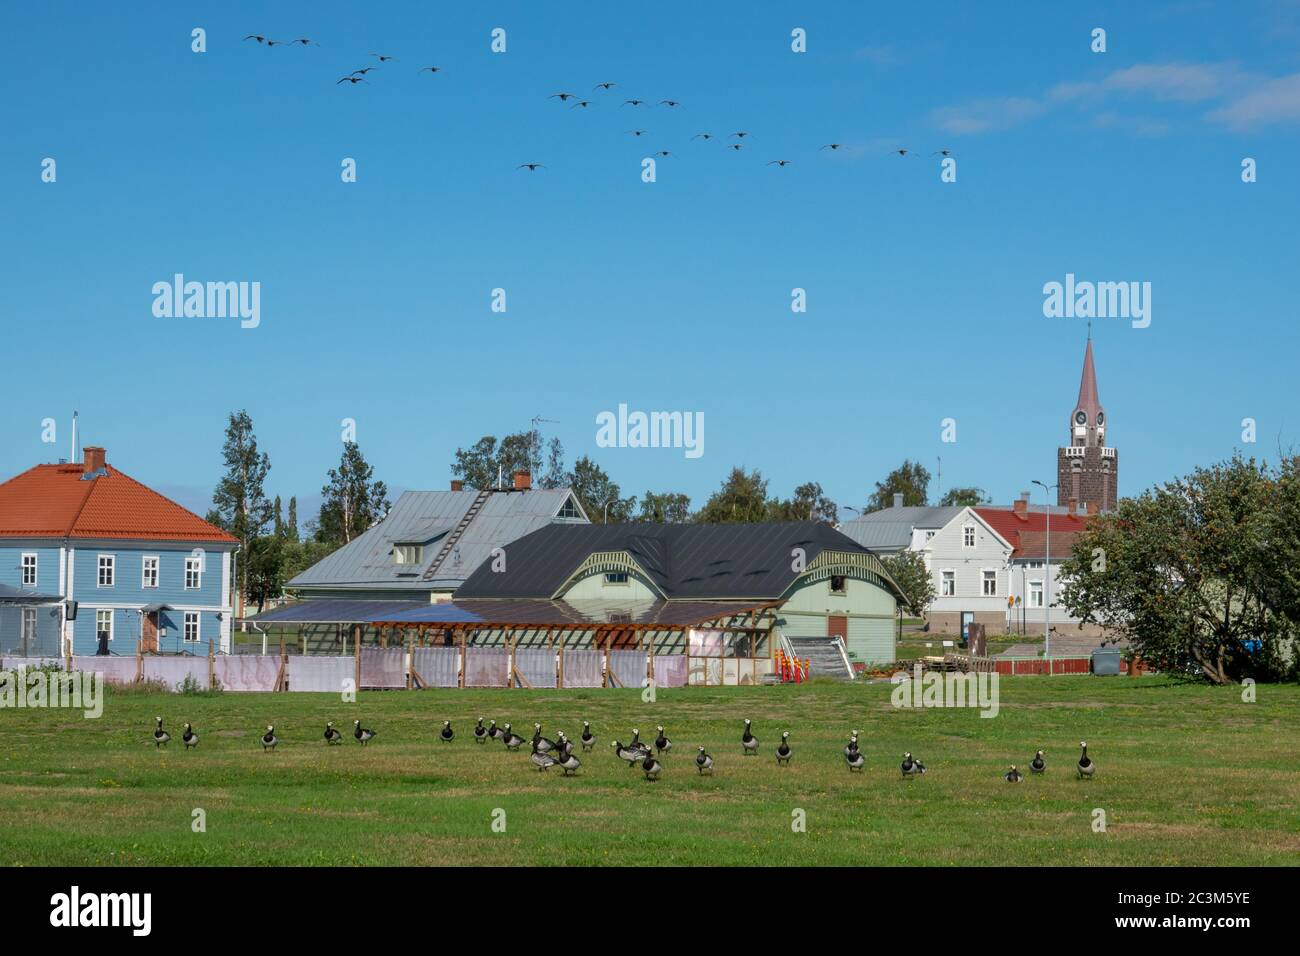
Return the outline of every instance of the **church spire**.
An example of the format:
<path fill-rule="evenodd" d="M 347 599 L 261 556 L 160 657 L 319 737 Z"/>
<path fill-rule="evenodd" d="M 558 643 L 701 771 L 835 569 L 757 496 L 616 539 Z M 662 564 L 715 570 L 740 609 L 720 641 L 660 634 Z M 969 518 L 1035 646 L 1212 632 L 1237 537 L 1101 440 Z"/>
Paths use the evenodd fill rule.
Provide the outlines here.
<path fill-rule="evenodd" d="M 1087 413 L 1089 424 L 1097 424 L 1097 413 L 1103 410 L 1098 395 L 1092 345 L 1089 331 L 1089 337 L 1087 342 L 1076 410 L 1082 410 Z"/>

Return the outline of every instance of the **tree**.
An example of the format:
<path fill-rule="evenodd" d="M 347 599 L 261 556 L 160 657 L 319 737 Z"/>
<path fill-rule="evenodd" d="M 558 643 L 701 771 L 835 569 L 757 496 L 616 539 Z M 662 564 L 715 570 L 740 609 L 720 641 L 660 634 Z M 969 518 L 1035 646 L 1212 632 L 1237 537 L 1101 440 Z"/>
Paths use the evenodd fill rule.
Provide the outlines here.
<path fill-rule="evenodd" d="M 542 439 L 539 431 L 535 428 L 528 431 L 509 435 L 502 439 L 497 454 L 497 463 L 507 483 L 515 473 L 521 471 L 540 476 L 542 464 Z"/>
<path fill-rule="evenodd" d="M 982 489 L 975 487 L 963 487 L 961 488 L 950 488 L 942 497 L 939 502 L 939 506 L 964 506 L 975 507 L 987 499 L 985 493 Z"/>
<path fill-rule="evenodd" d="M 695 521 L 705 523 L 739 523 L 764 521 L 769 515 L 769 502 L 767 496 L 767 482 L 756 469 L 747 474 L 739 467 L 735 467 L 724 481 L 720 489 L 712 495 L 695 515 Z"/>
<path fill-rule="evenodd" d="M 484 436 L 468 449 L 457 449 L 451 471 L 453 476 L 464 481 L 469 486 L 480 490 L 496 487 L 499 475 L 508 482 L 515 472 L 525 471 L 534 476 L 540 476 L 539 486 L 544 487 L 560 487 L 563 479 L 563 448 L 558 439 L 553 438 L 548 447 L 548 473 L 541 477 L 543 442 L 540 430 L 532 429 L 508 435 L 498 443 L 495 436 Z"/>
<path fill-rule="evenodd" d="M 641 501 L 640 511 L 635 520 L 641 522 L 648 522 L 666 524 L 677 524 L 686 523 L 691 520 L 689 495 L 679 493 L 654 493 L 647 490 Z"/>
<path fill-rule="evenodd" d="M 276 599 L 283 593 L 284 577 L 284 540 L 280 535 L 262 535 L 254 539 L 244 561 L 248 576 L 248 598 L 257 604 L 258 614 L 263 611 L 268 600 Z"/>
<path fill-rule="evenodd" d="M 1273 679 L 1285 668 L 1283 661 L 1294 645 L 1295 625 L 1280 606 L 1271 606 L 1266 582 L 1296 575 L 1298 552 L 1259 547 L 1277 527 L 1278 481 L 1266 466 L 1238 456 L 1121 501 L 1116 514 L 1093 517 L 1063 564 L 1061 601 L 1073 615 L 1130 639 L 1135 654 L 1160 670 L 1221 684 L 1245 678 Z"/>
<path fill-rule="evenodd" d="M 876 489 L 864 510 L 868 512 L 886 509 L 893 506 L 893 495 L 900 492 L 903 496 L 903 506 L 925 506 L 928 502 L 928 486 L 931 476 L 927 469 L 918 462 L 913 462 L 909 459 L 888 475 L 883 482 L 876 483 Z"/>
<path fill-rule="evenodd" d="M 317 538 L 337 546 L 348 543 L 386 515 L 390 507 L 385 483 L 373 479 L 373 468 L 367 463 L 356 442 L 345 442 L 339 467 L 329 471 L 327 484 L 322 487 L 322 501 L 317 526 Z"/>
<path fill-rule="evenodd" d="M 286 584 L 299 574 L 325 558 L 334 550 L 331 546 L 312 537 L 300 541 L 287 539 L 283 542 L 281 550 L 282 554 L 281 577 Z"/>
<path fill-rule="evenodd" d="M 213 508 L 208 518 L 239 540 L 242 553 L 247 557 L 254 539 L 262 534 L 271 518 L 271 504 L 264 495 L 264 483 L 270 468 L 269 456 L 259 452 L 251 418 L 244 409 L 230 414 L 225 434 L 223 457 L 226 472 L 217 485 L 213 495 Z M 249 568 L 247 560 L 237 562 L 239 577 L 238 587 L 241 595 L 248 595 Z"/>
<path fill-rule="evenodd" d="M 770 510 L 770 520 L 782 520 L 817 521 L 834 525 L 838 522 L 838 506 L 825 495 L 819 482 L 808 482 L 795 488 L 794 496 L 789 502 L 774 501 Z"/>
<path fill-rule="evenodd" d="M 552 437 L 548 444 L 546 473 L 541 478 L 539 482 L 540 487 L 546 489 L 557 489 L 565 486 L 567 478 L 564 466 L 564 452 L 562 443 L 558 437 Z"/>
<path fill-rule="evenodd" d="M 920 553 L 906 550 L 892 555 L 883 556 L 880 560 L 905 597 L 905 609 L 915 616 L 924 616 L 935 596 L 935 589 L 932 575 L 926 567 L 924 558 Z"/>
<path fill-rule="evenodd" d="M 299 540 L 298 524 L 297 519 L 297 507 L 296 496 L 291 496 L 289 500 L 287 525 L 285 535 L 288 540 L 295 542 Z"/>
<path fill-rule="evenodd" d="M 573 471 L 567 476 L 567 481 L 592 523 L 603 522 L 618 523 L 630 521 L 636 502 L 636 497 L 622 498 L 619 486 L 597 465 L 584 455 L 576 461 Z"/>
<path fill-rule="evenodd" d="M 274 498 L 273 511 L 273 534 L 278 539 L 284 536 L 285 530 L 281 499 L 278 495 Z"/>
<path fill-rule="evenodd" d="M 481 490 L 495 487 L 497 480 L 496 438 L 492 436 L 483 436 L 467 450 L 457 448 L 451 470 L 453 476 L 464 481 L 470 487 Z"/>

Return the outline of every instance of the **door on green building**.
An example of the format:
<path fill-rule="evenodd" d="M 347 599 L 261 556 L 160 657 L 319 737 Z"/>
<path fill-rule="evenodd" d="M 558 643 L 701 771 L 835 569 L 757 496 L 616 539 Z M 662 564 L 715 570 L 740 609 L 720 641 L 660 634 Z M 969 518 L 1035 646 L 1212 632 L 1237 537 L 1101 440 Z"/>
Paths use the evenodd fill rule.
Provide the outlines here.
<path fill-rule="evenodd" d="M 827 636 L 839 636 L 847 649 L 848 643 L 848 620 L 847 616 L 837 615 L 829 615 L 827 619 Z"/>

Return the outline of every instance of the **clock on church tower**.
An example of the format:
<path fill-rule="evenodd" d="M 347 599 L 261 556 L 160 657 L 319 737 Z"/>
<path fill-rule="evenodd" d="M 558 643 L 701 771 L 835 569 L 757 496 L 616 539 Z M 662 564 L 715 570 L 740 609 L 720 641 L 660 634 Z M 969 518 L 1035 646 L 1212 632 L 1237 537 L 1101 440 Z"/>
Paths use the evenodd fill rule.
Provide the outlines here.
<path fill-rule="evenodd" d="M 1068 505 L 1074 503 L 1078 510 L 1093 513 L 1112 510 L 1117 506 L 1118 460 L 1116 450 L 1106 445 L 1106 416 L 1099 399 L 1092 344 L 1089 336 L 1086 347 L 1079 392 L 1070 420 L 1070 445 L 1058 449 L 1058 505 Z"/>

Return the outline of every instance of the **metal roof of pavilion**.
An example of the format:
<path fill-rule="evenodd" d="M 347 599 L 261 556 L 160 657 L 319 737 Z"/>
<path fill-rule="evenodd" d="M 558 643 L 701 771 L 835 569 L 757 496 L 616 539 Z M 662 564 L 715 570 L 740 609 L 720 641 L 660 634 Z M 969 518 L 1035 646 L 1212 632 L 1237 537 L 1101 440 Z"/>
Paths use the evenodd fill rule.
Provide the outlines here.
<path fill-rule="evenodd" d="M 0 603 L 8 604 L 37 605 L 57 604 L 63 600 L 61 596 L 40 594 L 32 591 L 26 591 L 6 585 L 0 584 Z"/>

